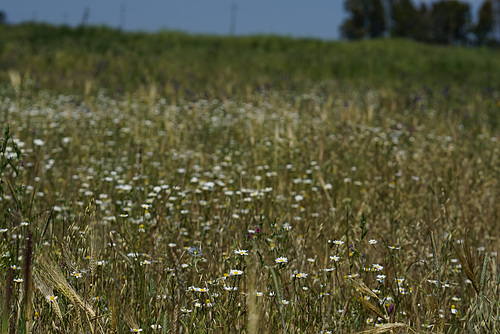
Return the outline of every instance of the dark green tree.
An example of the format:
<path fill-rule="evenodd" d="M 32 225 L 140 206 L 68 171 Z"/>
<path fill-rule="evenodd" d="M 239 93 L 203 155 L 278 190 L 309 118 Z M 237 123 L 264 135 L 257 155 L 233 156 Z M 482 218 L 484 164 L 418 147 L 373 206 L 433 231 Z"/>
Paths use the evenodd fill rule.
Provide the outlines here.
<path fill-rule="evenodd" d="M 470 8 L 469 4 L 454 0 L 450 0 L 446 1 L 442 0 L 432 4 L 432 7 L 428 17 L 428 27 L 430 42 L 441 44 L 454 44 L 461 43 L 465 44 L 467 41 L 467 33 L 469 29 L 470 19 Z"/>
<path fill-rule="evenodd" d="M 7 24 L 7 17 L 5 12 L 0 10 L 0 25 L 4 25 Z"/>
<path fill-rule="evenodd" d="M 475 35 L 477 44 L 479 45 L 483 45 L 487 43 L 489 37 L 493 30 L 493 19 L 492 4 L 491 0 L 485 0 L 479 10 L 478 21 L 476 25 L 470 31 Z"/>
<path fill-rule="evenodd" d="M 390 0 L 389 3 L 391 23 L 390 32 L 391 36 L 400 37 L 416 38 L 420 19 L 418 10 L 415 6 L 412 0 Z"/>
<path fill-rule="evenodd" d="M 383 36 L 386 31 L 386 14 L 383 1 L 381 0 L 346 0 L 344 4 L 346 11 L 350 14 L 349 18 L 344 21 L 340 29 L 343 37 L 349 39 L 359 39 L 369 37 L 374 38 Z"/>

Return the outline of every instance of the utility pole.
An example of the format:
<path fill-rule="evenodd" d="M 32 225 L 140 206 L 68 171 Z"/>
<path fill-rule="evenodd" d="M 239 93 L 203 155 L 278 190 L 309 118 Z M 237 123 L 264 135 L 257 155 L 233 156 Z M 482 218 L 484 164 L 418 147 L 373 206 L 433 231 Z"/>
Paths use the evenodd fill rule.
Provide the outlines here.
<path fill-rule="evenodd" d="M 84 10 L 84 12 L 82 18 L 81 26 L 84 27 L 87 25 L 90 13 L 90 11 L 89 7 L 86 7 Z"/>
<path fill-rule="evenodd" d="M 231 35 L 235 35 L 236 29 L 237 11 L 237 4 L 235 0 L 232 1 L 231 10 L 230 25 L 230 29 L 229 34 Z"/>
<path fill-rule="evenodd" d="M 124 29 L 125 23 L 125 19 L 126 7 L 123 3 L 120 8 L 120 14 L 119 25 L 119 29 L 120 31 Z"/>

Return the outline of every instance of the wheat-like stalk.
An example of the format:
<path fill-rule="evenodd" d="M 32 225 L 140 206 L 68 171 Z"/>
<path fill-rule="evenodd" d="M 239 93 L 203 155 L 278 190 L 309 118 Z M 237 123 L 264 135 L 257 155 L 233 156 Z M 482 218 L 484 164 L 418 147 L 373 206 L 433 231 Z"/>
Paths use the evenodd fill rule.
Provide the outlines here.
<path fill-rule="evenodd" d="M 370 311 L 375 314 L 379 317 L 383 319 L 386 319 L 386 317 L 382 311 L 377 307 L 369 302 L 364 298 L 362 297 L 358 297 L 358 299 L 361 305 Z"/>
<path fill-rule="evenodd" d="M 33 277 L 36 288 L 38 289 L 43 296 L 46 301 L 51 304 L 53 309 L 57 316 L 61 321 L 62 323 L 63 319 L 62 313 L 59 307 L 59 305 L 56 299 L 50 299 L 46 297 L 48 296 L 52 296 L 54 295 L 53 290 L 49 285 L 40 275 L 38 271 L 39 270 L 34 270 L 33 273 Z"/>
<path fill-rule="evenodd" d="M 387 324 L 382 324 L 378 327 L 372 328 L 358 333 L 361 334 L 379 334 L 388 332 L 392 332 L 396 330 L 397 330 L 399 334 L 402 330 L 406 330 L 406 332 L 409 332 L 416 333 L 416 332 L 413 328 L 408 325 L 404 323 L 385 323 Z"/>
<path fill-rule="evenodd" d="M 91 319 L 95 318 L 96 314 L 92 307 L 78 294 L 68 282 L 63 275 L 58 266 L 52 263 L 45 261 L 40 261 L 41 269 L 41 274 L 46 277 L 43 278 L 50 280 L 52 286 L 60 291 L 69 299 L 75 304 L 79 306 L 83 310 L 84 310 Z"/>
<path fill-rule="evenodd" d="M 481 291 L 479 290 L 479 286 L 476 275 L 474 273 L 474 268 L 473 263 L 472 256 L 468 242 L 466 239 L 465 244 L 462 248 L 462 251 L 458 250 L 454 243 L 452 244 L 454 249 L 466 275 L 471 282 L 477 294 Z"/>

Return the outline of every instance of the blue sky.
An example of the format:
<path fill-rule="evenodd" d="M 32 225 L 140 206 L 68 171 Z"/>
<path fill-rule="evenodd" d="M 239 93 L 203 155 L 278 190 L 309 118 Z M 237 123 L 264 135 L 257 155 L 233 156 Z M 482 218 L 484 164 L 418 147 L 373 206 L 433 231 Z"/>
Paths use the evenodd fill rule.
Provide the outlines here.
<path fill-rule="evenodd" d="M 156 31 L 162 29 L 179 30 L 191 33 L 218 34 L 228 34 L 230 29 L 231 6 L 235 3 L 237 7 L 235 31 L 237 35 L 258 34 L 274 34 L 298 37 L 312 37 L 324 39 L 338 39 L 340 25 L 347 15 L 343 9 L 344 0 L 115 0 L 7 0 L 0 2 L 0 9 L 6 13 L 9 22 L 16 23 L 32 20 L 61 24 L 77 25 L 81 22 L 85 9 L 89 8 L 88 24 L 104 24 L 114 27 L 120 27 L 120 16 L 124 18 L 123 29 L 129 30 Z M 478 9 L 483 0 L 468 0 L 472 7 L 473 15 L 476 15 Z"/>

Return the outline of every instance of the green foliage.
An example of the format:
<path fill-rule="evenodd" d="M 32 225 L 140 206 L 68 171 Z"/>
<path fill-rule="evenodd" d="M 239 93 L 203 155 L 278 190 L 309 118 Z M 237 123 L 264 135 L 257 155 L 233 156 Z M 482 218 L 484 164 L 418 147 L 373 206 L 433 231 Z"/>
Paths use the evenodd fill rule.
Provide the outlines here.
<path fill-rule="evenodd" d="M 5 25 L 7 22 L 7 16 L 5 12 L 4 11 L 0 11 L 0 25 Z"/>
<path fill-rule="evenodd" d="M 420 21 L 422 17 L 420 17 L 417 9 L 411 0 L 390 0 L 391 17 L 392 23 L 390 26 L 391 31 L 390 32 L 391 36 L 397 37 L 401 37 L 410 38 L 417 36 L 417 32 L 421 25 Z"/>
<path fill-rule="evenodd" d="M 492 4 L 491 0 L 486 0 L 482 5 L 479 11 L 479 19 L 476 25 L 472 29 L 472 31 L 475 35 L 477 39 L 477 45 L 483 45 L 487 43 L 490 36 L 493 31 L 493 23 L 494 25 L 493 19 Z"/>
<path fill-rule="evenodd" d="M 343 37 L 350 39 L 361 39 L 367 37 L 374 38 L 383 36 L 386 29 L 386 21 L 383 0 L 347 0 L 345 3 L 345 10 L 349 13 L 350 17 L 344 21 L 340 29 Z"/>
<path fill-rule="evenodd" d="M 468 3 L 455 0 L 449 1 L 445 0 L 432 2 L 429 6 L 422 2 L 418 10 L 412 0 L 393 0 L 379 1 L 345 0 L 346 11 L 351 15 L 344 22 L 341 27 L 342 34 L 345 38 L 353 40 L 357 39 L 379 37 L 387 33 L 394 37 L 402 37 L 411 38 L 419 41 L 436 44 L 467 45 L 474 43 L 481 45 L 485 43 L 485 39 L 492 31 L 493 27 L 492 23 L 493 19 L 490 0 L 486 0 L 481 7 L 479 15 L 479 22 L 473 26 L 471 22 L 470 7 Z M 472 41 L 467 34 L 472 33 L 476 36 L 477 41 Z"/>
<path fill-rule="evenodd" d="M 23 93 L 27 96 L 45 89 L 87 97 L 103 88 L 111 95 L 122 95 L 134 91 L 149 92 L 153 90 L 166 96 L 170 102 L 182 99 L 215 98 L 223 99 L 236 95 L 243 96 L 267 90 L 286 92 L 306 92 L 323 80 L 337 80 L 344 83 L 368 87 L 382 84 L 397 90 L 418 91 L 424 86 L 437 92 L 448 86 L 461 90 L 465 94 L 474 94 L 499 85 L 498 76 L 493 74 L 499 72 L 498 51 L 482 49 L 448 48 L 433 47 L 405 40 L 378 40 L 350 43 L 262 36 L 227 38 L 212 36 L 193 36 L 180 33 L 164 32 L 155 34 L 137 33 L 126 33 L 102 27 L 71 28 L 29 24 L 18 26 L 0 27 L 0 80 L 8 83 L 12 71 L 19 73 Z"/>
<path fill-rule="evenodd" d="M 470 8 L 469 4 L 454 0 L 449 0 L 447 1 L 441 1 L 433 3 L 431 9 L 425 19 L 427 22 L 427 29 L 429 32 L 429 38 L 428 42 L 442 44 L 448 44 L 453 45 L 459 43 L 466 44 L 467 34 L 469 29 L 470 17 Z"/>

